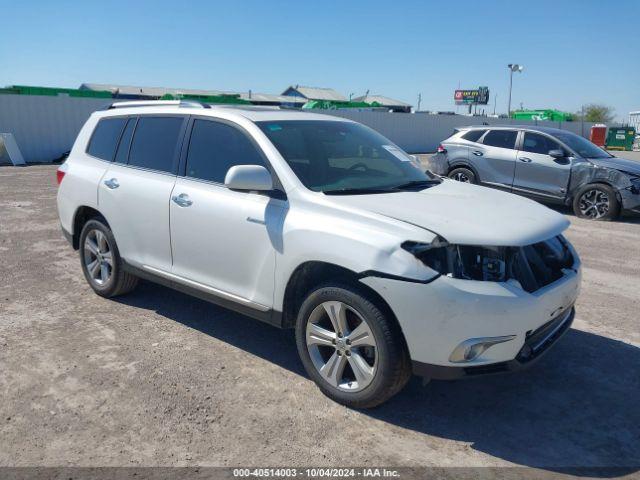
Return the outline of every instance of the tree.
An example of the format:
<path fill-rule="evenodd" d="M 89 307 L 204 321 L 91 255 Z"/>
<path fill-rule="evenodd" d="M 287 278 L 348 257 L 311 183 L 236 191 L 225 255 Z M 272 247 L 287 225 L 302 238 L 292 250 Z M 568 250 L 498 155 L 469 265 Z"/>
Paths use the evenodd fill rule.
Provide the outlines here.
<path fill-rule="evenodd" d="M 589 104 L 584 106 L 584 121 L 596 123 L 607 123 L 611 122 L 614 118 L 614 110 L 612 107 L 602 104 Z M 582 117 L 582 111 L 577 112 L 576 116 L 579 121 Z"/>

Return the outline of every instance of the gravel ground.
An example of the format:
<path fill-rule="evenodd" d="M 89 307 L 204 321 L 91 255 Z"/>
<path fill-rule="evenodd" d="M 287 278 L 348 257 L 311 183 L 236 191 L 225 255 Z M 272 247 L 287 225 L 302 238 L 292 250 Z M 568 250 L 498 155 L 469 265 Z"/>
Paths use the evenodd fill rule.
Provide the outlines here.
<path fill-rule="evenodd" d="M 351 411 L 326 399 L 302 371 L 291 332 L 282 331 L 165 288 L 144 282 L 135 293 L 117 300 L 106 300 L 94 295 L 82 277 L 77 256 L 60 234 L 55 205 L 54 166 L 0 167 L 0 465 L 109 466 L 259 465 L 264 466 L 346 465 L 441 466 L 535 466 L 554 471 L 563 466 L 636 466 L 640 470 L 640 314 L 640 221 L 632 219 L 613 223 L 586 222 L 572 217 L 568 236 L 583 257 L 584 281 L 573 329 L 533 368 L 522 373 L 454 382 L 433 382 L 425 387 L 416 378 L 393 400 L 374 411 Z"/>

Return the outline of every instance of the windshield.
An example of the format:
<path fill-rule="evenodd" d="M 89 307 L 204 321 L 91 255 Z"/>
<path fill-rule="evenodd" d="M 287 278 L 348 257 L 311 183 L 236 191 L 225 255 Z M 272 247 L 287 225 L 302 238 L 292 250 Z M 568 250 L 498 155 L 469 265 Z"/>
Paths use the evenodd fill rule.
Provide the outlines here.
<path fill-rule="evenodd" d="M 304 185 L 312 191 L 330 193 L 367 193 L 364 191 L 393 191 L 393 189 L 413 183 L 435 181 L 437 177 L 423 171 L 415 160 L 384 137 L 373 130 L 357 123 L 334 121 L 308 120 L 255 122 L 271 141 Z"/>
<path fill-rule="evenodd" d="M 613 156 L 608 153 L 585 138 L 569 132 L 564 132 L 562 133 L 555 133 L 554 136 L 564 143 L 580 156 L 584 158 L 608 158 Z"/>

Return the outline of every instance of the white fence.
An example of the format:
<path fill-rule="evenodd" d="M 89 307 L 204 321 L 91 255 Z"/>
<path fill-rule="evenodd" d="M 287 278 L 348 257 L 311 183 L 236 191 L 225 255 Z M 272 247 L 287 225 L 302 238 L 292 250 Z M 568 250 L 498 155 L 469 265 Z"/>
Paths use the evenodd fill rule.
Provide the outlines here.
<path fill-rule="evenodd" d="M 107 99 L 82 98 L 63 96 L 30 96 L 0 94 L 0 133 L 12 133 L 26 162 L 50 162 L 60 157 L 64 152 L 69 151 L 82 125 L 93 111 L 103 108 L 114 100 Z M 426 153 L 435 151 L 440 142 L 451 135 L 454 128 L 469 125 L 486 124 L 490 125 L 515 123 L 522 124 L 536 124 L 564 129 L 588 137 L 592 124 L 577 122 L 526 122 L 484 117 L 470 117 L 459 115 L 435 115 L 420 113 L 415 114 L 352 110 L 334 110 L 330 111 L 314 110 L 314 113 L 323 113 L 352 119 L 372 127 L 410 153 Z"/>
<path fill-rule="evenodd" d="M 91 113 L 104 107 L 114 101 L 110 99 L 81 98 L 64 96 L 41 96 L 0 94 L 0 133 L 12 133 L 24 159 L 28 162 L 50 162 L 58 158 L 65 152 L 70 150 L 80 129 Z"/>
<path fill-rule="evenodd" d="M 332 111 L 313 111 L 351 119 L 367 125 L 376 130 L 410 153 L 423 153 L 434 152 L 441 141 L 449 137 L 457 127 L 473 125 L 504 125 L 508 124 L 519 125 L 537 125 L 557 128 L 570 131 L 588 138 L 592 124 L 587 122 L 571 122 L 527 121 L 482 117 L 472 117 L 460 115 L 438 115 L 422 113 L 411 114 L 403 113 L 391 113 L 375 111 L 345 110 L 334 110 Z"/>

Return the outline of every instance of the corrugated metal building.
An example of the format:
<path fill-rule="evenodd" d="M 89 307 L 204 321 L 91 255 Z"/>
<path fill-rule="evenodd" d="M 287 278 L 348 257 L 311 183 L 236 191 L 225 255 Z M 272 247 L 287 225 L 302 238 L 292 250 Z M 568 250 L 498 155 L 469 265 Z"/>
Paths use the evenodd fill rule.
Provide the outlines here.
<path fill-rule="evenodd" d="M 317 100 L 340 101 L 348 101 L 348 99 L 335 90 L 330 88 L 313 87 L 301 86 L 297 85 L 288 87 L 281 95 L 299 97 L 309 100 Z"/>
<path fill-rule="evenodd" d="M 397 112 L 403 112 L 407 113 L 411 112 L 412 106 L 410 104 L 384 96 L 380 95 L 366 95 L 358 97 L 352 99 L 353 102 L 363 102 L 371 104 L 371 103 L 376 102 L 382 106 L 387 108 L 392 111 Z"/>

